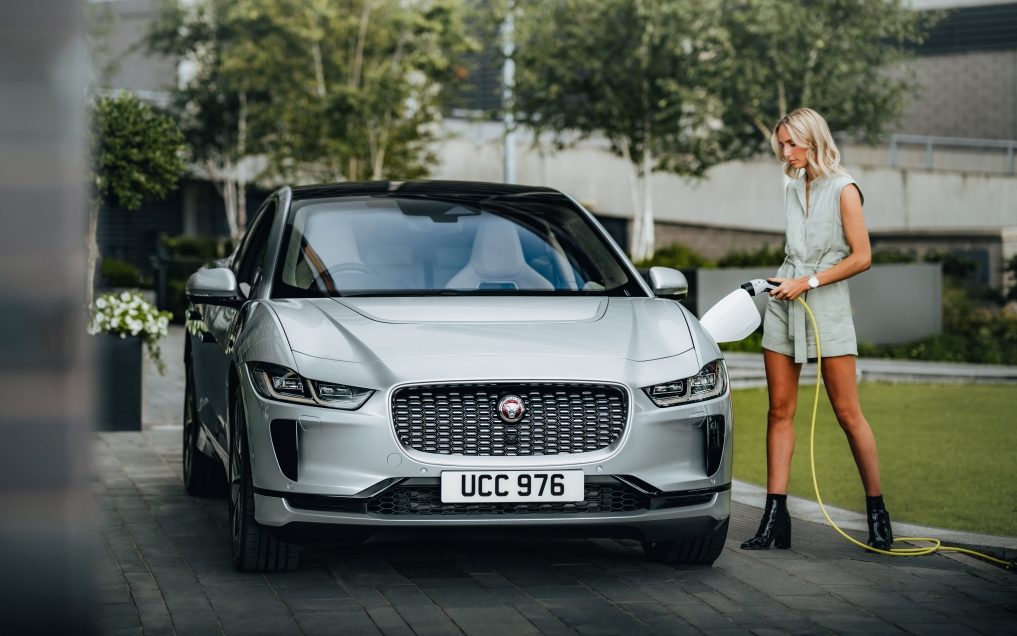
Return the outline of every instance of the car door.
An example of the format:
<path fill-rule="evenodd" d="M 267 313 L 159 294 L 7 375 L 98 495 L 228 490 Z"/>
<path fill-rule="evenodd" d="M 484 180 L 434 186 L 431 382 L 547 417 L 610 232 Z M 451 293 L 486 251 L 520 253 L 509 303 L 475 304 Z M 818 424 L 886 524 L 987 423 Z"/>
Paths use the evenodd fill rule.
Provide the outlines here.
<path fill-rule="evenodd" d="M 228 448 L 226 425 L 228 417 L 229 401 L 227 383 L 237 326 L 247 311 L 252 292 L 259 283 L 264 267 L 269 235 L 278 206 L 278 201 L 273 197 L 266 202 L 256 215 L 233 258 L 231 266 L 237 279 L 239 292 L 245 303 L 239 308 L 224 306 L 204 305 L 199 308 L 206 331 L 191 341 L 195 384 L 200 389 L 197 395 L 198 416 L 222 449 Z"/>

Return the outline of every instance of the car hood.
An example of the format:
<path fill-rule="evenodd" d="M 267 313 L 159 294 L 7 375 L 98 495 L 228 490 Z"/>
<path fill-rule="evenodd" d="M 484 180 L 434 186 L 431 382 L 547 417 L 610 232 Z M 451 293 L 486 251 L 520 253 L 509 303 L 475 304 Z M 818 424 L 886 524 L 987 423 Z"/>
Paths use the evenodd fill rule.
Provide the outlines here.
<path fill-rule="evenodd" d="M 672 301 L 650 298 L 564 297 L 441 297 L 306 299 L 277 300 L 272 302 L 293 351 L 318 358 L 355 362 L 434 357 L 476 356 L 560 356 L 643 361 L 675 356 L 693 348 L 693 342 L 683 309 Z"/>

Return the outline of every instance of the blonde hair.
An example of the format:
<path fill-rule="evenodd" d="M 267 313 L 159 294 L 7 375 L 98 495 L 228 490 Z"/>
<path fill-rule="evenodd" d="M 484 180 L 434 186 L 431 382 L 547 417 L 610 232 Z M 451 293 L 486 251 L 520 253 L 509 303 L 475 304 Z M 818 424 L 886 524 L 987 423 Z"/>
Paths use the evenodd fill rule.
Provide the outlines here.
<path fill-rule="evenodd" d="M 775 154 L 782 165 L 783 170 L 790 178 L 798 178 L 800 169 L 792 168 L 785 159 L 778 138 L 778 131 L 782 126 L 786 128 L 791 139 L 797 146 L 803 146 L 808 149 L 807 156 L 810 171 L 815 178 L 844 172 L 840 165 L 840 155 L 826 121 L 819 113 L 809 108 L 799 108 L 786 115 L 775 125 L 771 137 L 771 145 Z"/>

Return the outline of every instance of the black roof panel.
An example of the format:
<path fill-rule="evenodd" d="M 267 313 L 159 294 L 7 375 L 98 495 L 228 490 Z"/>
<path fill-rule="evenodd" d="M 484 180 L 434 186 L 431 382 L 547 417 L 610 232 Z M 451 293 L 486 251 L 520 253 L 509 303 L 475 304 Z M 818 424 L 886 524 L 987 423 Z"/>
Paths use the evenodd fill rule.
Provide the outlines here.
<path fill-rule="evenodd" d="M 561 196 L 560 192 L 548 187 L 467 181 L 413 180 L 415 181 L 380 181 L 346 182 L 291 187 L 293 200 L 349 196 L 396 196 L 400 195 L 446 197 L 475 201 L 493 197 L 533 194 L 552 194 Z"/>

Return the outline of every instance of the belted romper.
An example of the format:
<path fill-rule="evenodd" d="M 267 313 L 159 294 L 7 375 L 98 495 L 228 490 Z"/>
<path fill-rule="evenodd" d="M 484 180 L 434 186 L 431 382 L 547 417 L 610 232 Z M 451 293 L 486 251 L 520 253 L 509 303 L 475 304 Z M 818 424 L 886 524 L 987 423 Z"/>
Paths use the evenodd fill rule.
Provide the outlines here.
<path fill-rule="evenodd" d="M 805 180 L 802 176 L 788 183 L 785 199 L 786 231 L 785 259 L 775 276 L 785 278 L 801 278 L 828 269 L 850 254 L 841 219 L 840 196 L 844 187 L 858 183 L 844 172 L 813 179 L 809 200 L 809 212 L 805 212 Z M 808 291 L 804 296 L 815 316 L 819 328 L 823 357 L 858 354 L 847 281 L 843 280 Z M 796 301 L 780 300 L 770 297 L 764 317 L 763 348 L 794 357 L 796 364 L 816 357 L 815 333 L 803 307 Z"/>

